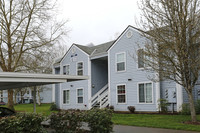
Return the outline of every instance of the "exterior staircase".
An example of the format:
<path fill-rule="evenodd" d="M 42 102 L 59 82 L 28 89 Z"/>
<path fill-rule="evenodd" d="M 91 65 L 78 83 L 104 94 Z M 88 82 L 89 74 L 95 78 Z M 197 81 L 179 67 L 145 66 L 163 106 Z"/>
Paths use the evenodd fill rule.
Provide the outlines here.
<path fill-rule="evenodd" d="M 93 108 L 97 107 L 95 108 L 104 108 L 108 106 L 109 106 L 108 93 L 108 84 L 106 84 L 103 88 L 96 93 L 91 99 L 91 107 Z"/>

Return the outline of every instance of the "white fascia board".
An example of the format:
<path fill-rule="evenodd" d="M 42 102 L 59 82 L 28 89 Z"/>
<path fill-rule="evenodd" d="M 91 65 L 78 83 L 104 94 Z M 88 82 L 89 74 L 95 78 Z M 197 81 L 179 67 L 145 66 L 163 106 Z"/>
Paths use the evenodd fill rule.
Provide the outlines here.
<path fill-rule="evenodd" d="M 136 31 L 134 28 L 129 25 L 122 33 L 117 39 L 114 43 L 115 44 L 111 44 L 113 45 L 108 49 L 108 53 L 115 45 L 116 44 L 117 44 L 121 38 L 125 35 L 128 30 L 131 29 L 135 31 Z"/>
<path fill-rule="evenodd" d="M 25 78 L 25 80 L 23 81 L 25 81 L 29 78 L 33 80 L 36 79 L 54 79 L 54 80 L 58 79 L 65 80 L 69 80 L 88 79 L 88 76 L 82 76 L 70 75 L 66 75 L 50 74 L 39 74 L 27 73 L 23 73 L 7 72 L 0 72 L 0 82 L 1 80 L 6 81 L 2 78 L 9 79 L 15 78 L 16 80 L 16 81 L 21 78 L 21 79 Z"/>

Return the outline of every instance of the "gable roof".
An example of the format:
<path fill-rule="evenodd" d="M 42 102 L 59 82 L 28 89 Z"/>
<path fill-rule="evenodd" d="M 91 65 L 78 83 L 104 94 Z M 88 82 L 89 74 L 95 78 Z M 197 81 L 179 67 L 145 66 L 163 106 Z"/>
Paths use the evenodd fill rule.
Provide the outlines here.
<path fill-rule="evenodd" d="M 90 47 L 77 44 L 73 44 L 85 52 L 89 55 L 94 51 L 93 47 Z"/>
<path fill-rule="evenodd" d="M 134 28 L 132 29 L 139 30 L 134 27 L 130 25 L 128 25 L 128 26 L 118 37 L 112 44 L 111 46 L 110 44 L 110 46 L 107 50 L 106 52 L 109 52 L 107 51 L 111 49 L 111 48 L 115 43 L 116 42 L 118 41 L 129 28 Z"/>
<path fill-rule="evenodd" d="M 64 56 L 62 58 L 59 58 L 55 60 L 54 66 L 58 64 L 62 61 L 64 57 L 66 55 L 73 45 L 74 45 L 85 52 L 85 53 L 89 55 L 94 55 L 92 56 L 103 53 L 107 53 L 107 51 L 112 45 L 115 41 L 114 39 L 113 41 L 111 41 L 98 45 L 90 47 L 89 46 L 85 46 L 77 44 L 73 44 L 68 50 Z"/>
<path fill-rule="evenodd" d="M 92 47 L 86 46 L 75 44 L 75 46 L 76 46 L 85 52 L 89 55 L 94 55 L 104 53 L 108 52 L 106 51 L 111 47 L 109 46 L 113 46 L 111 45 L 116 41 L 114 40 L 112 41 L 110 41 L 99 45 L 93 46 Z"/>
<path fill-rule="evenodd" d="M 138 29 L 130 25 L 121 33 L 121 35 L 115 40 L 111 41 L 101 44 L 94 46 L 90 47 L 92 46 L 86 46 L 78 44 L 73 44 L 68 50 L 65 55 L 61 58 L 59 58 L 61 59 L 53 64 L 59 64 L 63 59 L 68 52 L 71 48 L 74 45 L 83 51 L 90 56 L 93 57 L 96 55 L 106 54 L 111 47 L 115 44 L 115 41 L 116 43 L 129 28 L 134 28 L 132 29 L 138 30 Z"/>

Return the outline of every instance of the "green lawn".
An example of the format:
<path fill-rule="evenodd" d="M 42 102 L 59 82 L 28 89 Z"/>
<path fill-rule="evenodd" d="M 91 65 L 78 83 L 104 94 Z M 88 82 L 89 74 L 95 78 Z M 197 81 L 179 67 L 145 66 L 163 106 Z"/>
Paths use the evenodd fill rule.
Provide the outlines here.
<path fill-rule="evenodd" d="M 115 124 L 125 125 L 134 126 L 149 127 L 160 128 L 165 128 L 172 129 L 185 130 L 200 131 L 200 125 L 192 125 L 182 123 L 185 121 L 189 121 L 190 119 L 190 115 L 169 115 L 151 114 L 118 114 L 114 113 L 112 119 L 112 120 L 114 123 Z M 33 112 L 33 104 L 18 104 L 20 105 L 15 105 L 15 110 L 18 112 Z M 53 111 L 50 111 L 49 109 L 51 104 L 41 104 L 43 105 L 39 106 L 36 107 L 37 113 L 41 113 L 46 116 L 50 115 Z M 198 115 L 198 120 L 200 120 L 200 115 Z"/>
<path fill-rule="evenodd" d="M 36 106 L 36 111 L 37 113 L 41 113 L 46 116 L 50 115 L 52 113 L 50 112 L 54 112 L 56 111 L 50 111 L 49 109 L 51 104 L 41 104 L 41 106 L 36 105 L 38 106 Z M 15 105 L 14 107 L 17 112 L 33 112 L 33 104 L 17 104 L 19 105 Z"/>
<path fill-rule="evenodd" d="M 115 124 L 124 125 L 137 126 L 146 127 L 163 128 L 173 129 L 184 130 L 200 131 L 200 125 L 192 125 L 181 123 L 184 121 L 189 121 L 190 119 L 190 115 L 170 115 L 148 114 L 113 114 L 112 120 L 114 123 Z M 200 120 L 200 115 L 198 115 L 198 120 Z"/>

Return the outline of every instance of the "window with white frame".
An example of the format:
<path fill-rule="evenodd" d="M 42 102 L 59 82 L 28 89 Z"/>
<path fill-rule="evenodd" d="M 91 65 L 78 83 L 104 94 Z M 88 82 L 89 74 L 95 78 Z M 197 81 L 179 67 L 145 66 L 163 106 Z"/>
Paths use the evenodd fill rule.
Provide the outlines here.
<path fill-rule="evenodd" d="M 69 104 L 70 100 L 70 90 L 63 90 L 63 104 Z"/>
<path fill-rule="evenodd" d="M 63 74 L 65 75 L 69 75 L 69 65 L 65 65 L 64 67 L 63 65 Z"/>
<path fill-rule="evenodd" d="M 144 53 L 143 49 L 139 49 L 138 51 L 137 49 L 138 59 L 138 68 L 144 68 L 145 64 L 144 63 Z"/>
<path fill-rule="evenodd" d="M 152 103 L 152 83 L 140 83 L 139 85 L 138 83 L 139 95 L 139 103 Z"/>
<path fill-rule="evenodd" d="M 4 90 L 0 91 L 0 99 L 1 97 L 0 101 L 3 101 L 3 91 Z"/>
<path fill-rule="evenodd" d="M 118 85 L 117 88 L 117 99 L 118 103 L 126 103 L 126 90 L 125 85 Z"/>
<path fill-rule="evenodd" d="M 83 75 L 83 62 L 78 62 L 77 65 L 77 75 Z"/>
<path fill-rule="evenodd" d="M 77 103 L 79 104 L 83 103 L 83 89 L 77 89 Z"/>
<path fill-rule="evenodd" d="M 126 68 L 125 63 L 125 53 L 117 53 L 116 56 L 116 62 L 117 72 L 124 71 L 125 71 L 125 66 Z"/>
<path fill-rule="evenodd" d="M 70 69 L 70 65 L 66 65 L 66 75 L 69 75 Z"/>

